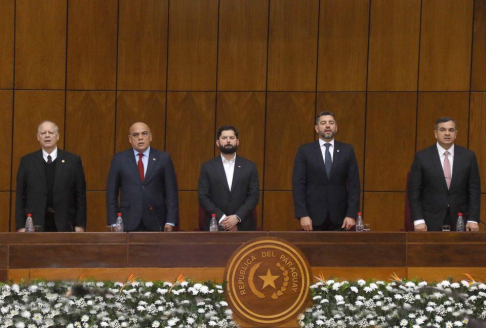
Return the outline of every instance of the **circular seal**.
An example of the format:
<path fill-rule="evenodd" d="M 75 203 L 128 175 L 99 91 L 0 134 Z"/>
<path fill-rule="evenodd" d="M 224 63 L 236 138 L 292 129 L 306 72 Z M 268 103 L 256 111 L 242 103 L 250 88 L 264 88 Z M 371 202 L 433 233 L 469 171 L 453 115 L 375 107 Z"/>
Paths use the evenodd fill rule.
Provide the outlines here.
<path fill-rule="evenodd" d="M 305 257 L 298 248 L 287 241 L 272 237 L 264 237 L 251 240 L 238 248 L 233 254 L 228 262 L 225 272 L 225 279 L 228 283 L 227 290 L 227 299 L 230 306 L 236 316 L 245 321 L 253 324 L 262 326 L 277 325 L 296 318 L 304 309 L 308 300 L 311 279 L 310 272 L 310 267 Z"/>

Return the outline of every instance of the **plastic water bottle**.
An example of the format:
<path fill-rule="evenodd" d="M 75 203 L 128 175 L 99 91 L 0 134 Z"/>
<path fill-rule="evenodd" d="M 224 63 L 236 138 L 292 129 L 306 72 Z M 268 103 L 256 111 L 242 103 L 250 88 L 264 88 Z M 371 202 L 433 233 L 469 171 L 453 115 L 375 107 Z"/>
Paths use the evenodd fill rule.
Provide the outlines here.
<path fill-rule="evenodd" d="M 210 222 L 209 231 L 213 232 L 217 232 L 219 230 L 217 221 L 216 220 L 216 214 L 212 214 L 212 217 Z"/>
<path fill-rule="evenodd" d="M 362 217 L 362 213 L 360 212 L 358 212 L 358 216 L 356 222 L 356 231 L 358 232 L 360 232 L 364 231 L 364 226 Z"/>
<path fill-rule="evenodd" d="M 32 216 L 33 215 L 29 213 L 27 216 L 25 227 L 25 232 L 35 232 L 35 228 L 33 224 Z"/>
<path fill-rule="evenodd" d="M 456 225 L 456 231 L 459 232 L 464 232 L 465 230 L 463 215 L 463 213 L 458 213 L 458 217 Z"/>
<path fill-rule="evenodd" d="M 118 215 L 114 228 L 114 232 L 123 232 L 124 230 L 124 226 L 122 217 L 122 213 L 121 213 L 116 214 Z"/>

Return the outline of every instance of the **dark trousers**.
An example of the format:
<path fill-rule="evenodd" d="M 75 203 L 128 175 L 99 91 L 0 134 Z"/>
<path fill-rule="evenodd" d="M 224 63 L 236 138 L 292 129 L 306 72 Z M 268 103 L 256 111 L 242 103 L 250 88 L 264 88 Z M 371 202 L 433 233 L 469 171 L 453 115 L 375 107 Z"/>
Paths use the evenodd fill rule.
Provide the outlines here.
<path fill-rule="evenodd" d="M 340 224 L 335 224 L 331 219 L 329 213 L 328 213 L 325 220 L 323 221 L 325 222 L 320 225 L 316 226 L 313 225 L 313 231 L 342 231 L 342 223 Z"/>

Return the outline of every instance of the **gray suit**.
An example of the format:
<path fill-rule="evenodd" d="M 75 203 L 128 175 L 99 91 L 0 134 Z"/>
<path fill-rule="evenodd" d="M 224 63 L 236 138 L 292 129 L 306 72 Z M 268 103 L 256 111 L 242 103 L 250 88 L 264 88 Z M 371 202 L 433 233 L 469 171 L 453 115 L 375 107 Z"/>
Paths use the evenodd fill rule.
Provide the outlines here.
<path fill-rule="evenodd" d="M 236 156 L 231 192 L 229 188 L 221 156 L 218 156 L 202 165 L 199 180 L 198 190 L 200 206 L 206 211 L 204 230 L 209 230 L 209 225 L 211 218 L 211 214 L 215 213 L 218 222 L 224 214 L 229 215 L 236 214 L 242 221 L 237 224 L 238 230 L 248 231 L 255 230 L 255 223 L 252 215 L 252 211 L 258 203 L 259 197 L 259 186 L 258 175 L 255 163 L 252 162 L 240 156 Z"/>
<path fill-rule="evenodd" d="M 142 182 L 138 169 L 133 149 L 131 148 L 125 151 L 115 154 L 112 160 L 108 178 L 106 195 L 107 207 L 107 225 L 115 224 L 118 211 L 122 213 L 125 231 L 132 231 L 138 228 L 141 221 L 149 231 L 163 231 L 166 223 L 178 224 L 178 191 L 176 177 L 171 157 L 167 153 L 151 148 L 148 160 L 148 165 L 145 176 L 144 182 Z M 120 202 L 117 201 L 120 194 Z"/>

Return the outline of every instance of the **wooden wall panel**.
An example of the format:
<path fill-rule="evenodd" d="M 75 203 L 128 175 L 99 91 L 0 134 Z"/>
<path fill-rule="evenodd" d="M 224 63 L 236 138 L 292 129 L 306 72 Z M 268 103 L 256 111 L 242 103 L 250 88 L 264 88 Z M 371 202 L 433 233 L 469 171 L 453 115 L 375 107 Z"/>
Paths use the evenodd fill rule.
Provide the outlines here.
<path fill-rule="evenodd" d="M 344 92 L 342 93 L 318 93 L 317 98 L 317 104 L 316 115 L 322 111 L 332 111 L 336 115 L 336 119 L 338 123 L 338 132 L 335 140 L 337 140 L 351 144 L 354 147 L 359 167 L 361 182 L 361 189 L 363 189 L 363 181 L 364 173 L 363 169 L 364 159 L 365 133 L 365 118 L 366 94 L 363 92 L 349 93 L 351 92 Z M 316 133 L 315 140 L 319 139 Z"/>
<path fill-rule="evenodd" d="M 0 171 L 0 190 L 5 191 L 10 190 L 11 174 L 11 157 L 12 145 L 11 141 L 12 131 L 13 105 L 13 91 L 0 90 L 0 128 L 7 137 L 10 142 L 6 142 L 0 143 L 0 153 L 3 155 L 0 159 L 0 167 L 2 168 Z"/>
<path fill-rule="evenodd" d="M 369 0 L 352 0 L 348 1 L 322 0 L 320 4 L 319 56 L 318 71 L 318 91 L 362 91 L 366 90 L 366 85 L 368 41 L 369 19 Z"/>
<path fill-rule="evenodd" d="M 484 194 L 486 191 L 486 147 L 485 149 L 486 132 L 485 128 L 486 124 L 486 93 L 482 92 L 483 93 L 472 93 L 471 96 L 470 123 L 470 127 L 469 148 L 475 152 L 478 160 L 480 174 L 481 176 L 481 189 Z M 482 209 L 486 208 L 486 204 L 484 201 L 483 204 Z M 482 220 L 486 220 L 486 216 L 481 216 Z"/>
<path fill-rule="evenodd" d="M 415 150 L 415 137 L 416 107 L 417 97 L 416 93 L 374 93 L 370 92 L 368 98 L 366 136 L 365 173 L 365 191 L 406 191 L 406 176 L 412 163 Z"/>
<path fill-rule="evenodd" d="M 120 16 L 118 46 L 119 51 L 118 58 L 118 89 L 141 90 L 165 90 L 166 86 L 167 51 L 168 11 L 168 0 L 141 0 L 137 1 L 123 0 L 120 3 Z"/>
<path fill-rule="evenodd" d="M 197 190 L 200 169 L 202 164 L 213 157 L 214 153 L 214 145 L 215 99 L 215 93 L 195 93 L 178 92 L 178 93 L 168 93 L 167 120 L 167 130 L 166 135 L 167 151 L 172 157 L 178 179 L 178 186 L 179 190 Z"/>
<path fill-rule="evenodd" d="M 60 132 L 60 138 L 58 142 L 58 147 L 64 150 L 64 136 L 66 132 L 64 128 L 65 106 L 65 95 L 64 91 L 15 91 L 14 125 L 13 154 L 13 162 L 12 187 L 14 191 L 16 187 L 16 179 L 20 158 L 28 153 L 41 149 L 36 137 L 38 125 L 45 120 L 51 120 L 59 126 Z"/>
<path fill-rule="evenodd" d="M 371 231 L 399 231 L 404 228 L 405 195 L 405 192 L 365 192 L 364 197 L 363 219 L 365 223 L 371 224 Z M 404 181 L 403 187 L 405 190 L 406 181 Z"/>
<path fill-rule="evenodd" d="M 269 1 L 239 0 L 220 1 L 219 53 L 218 56 L 218 90 L 233 91 L 264 91 L 266 87 L 267 38 L 268 36 L 268 13 Z"/>
<path fill-rule="evenodd" d="M 288 0 L 280 0 L 278 1 L 271 1 L 270 8 L 268 70 L 268 90 L 275 91 L 314 91 L 316 88 L 316 79 L 318 23 L 319 5 L 318 0 L 302 0 L 298 1 Z"/>
<path fill-rule="evenodd" d="M 267 95 L 267 106 L 265 152 L 265 167 L 264 186 L 265 190 L 292 190 L 292 179 L 293 165 L 298 148 L 303 144 L 314 141 L 315 109 L 315 94 L 305 93 L 271 93 Z"/>
<path fill-rule="evenodd" d="M 87 193 L 87 224 L 86 231 L 91 232 L 105 232 L 107 224 L 106 198 L 106 192 L 102 191 L 91 191 Z"/>
<path fill-rule="evenodd" d="M 417 90 L 418 60 L 419 52 L 420 26 L 421 0 L 379 0 L 377 1 L 372 1 L 371 30 L 370 39 L 369 70 L 368 90 L 373 91 L 412 91 Z"/>
<path fill-rule="evenodd" d="M 475 0 L 474 19 L 473 49 L 472 66 L 472 72 L 471 89 L 475 91 L 486 91 L 486 15 L 486 0 Z"/>
<path fill-rule="evenodd" d="M 131 147 L 128 140 L 128 132 L 131 125 L 136 122 L 144 122 L 149 125 L 153 136 L 151 146 L 160 150 L 165 150 L 165 117 L 166 97 L 165 93 L 159 92 L 140 92 L 122 91 L 118 93 L 116 117 L 116 139 L 115 152 L 119 152 Z"/>
<path fill-rule="evenodd" d="M 9 89 L 13 88 L 13 74 L 14 52 L 14 28 L 15 6 L 15 0 L 4 0 L 0 2 L 0 89 Z"/>
<path fill-rule="evenodd" d="M 420 53 L 419 91 L 465 91 L 469 89 L 470 83 L 471 43 L 472 20 L 473 16 L 473 0 L 424 0 L 422 6 L 422 19 Z"/>
<path fill-rule="evenodd" d="M 179 194 L 179 229 L 185 231 L 195 231 L 199 230 L 199 210 L 198 191 L 180 191 Z"/>
<path fill-rule="evenodd" d="M 0 232 L 9 232 L 10 209 L 10 198 L 11 196 L 9 191 L 7 192 L 0 192 Z M 12 210 L 14 210 L 16 205 L 12 204 L 12 205 Z"/>
<path fill-rule="evenodd" d="M 66 118 L 66 150 L 81 156 L 83 164 L 88 190 L 105 190 L 111 158 L 114 152 L 115 118 L 115 92 L 77 91 L 71 91 L 67 93 Z M 78 131 L 77 127 L 81 124 L 82 121 L 82 131 Z"/>
<path fill-rule="evenodd" d="M 118 10 L 118 0 L 76 0 L 69 2 L 68 15 L 68 46 L 67 85 L 68 89 L 95 90 L 114 90 L 116 85 L 117 28 Z"/>
<path fill-rule="evenodd" d="M 237 153 L 242 156 L 256 163 L 258 171 L 260 186 L 262 190 L 263 182 L 263 165 L 264 161 L 265 129 L 265 93 L 240 93 L 224 93 L 218 93 L 217 100 L 216 125 L 215 130 L 217 131 L 221 125 L 233 125 L 238 129 L 240 142 Z M 219 155 L 219 150 L 215 144 L 215 155 Z M 213 140 L 216 140 L 214 135 Z"/>
<path fill-rule="evenodd" d="M 284 191 L 280 192 L 276 191 L 267 191 L 264 193 L 263 218 L 263 231 L 292 231 L 301 230 L 300 221 L 295 218 L 294 206 L 292 192 L 290 191 Z"/>
<path fill-rule="evenodd" d="M 67 0 L 38 1 L 22 0 L 16 0 L 16 37 L 15 70 L 15 87 L 21 89 L 63 89 L 65 85 L 66 47 L 66 40 Z"/>
<path fill-rule="evenodd" d="M 216 86 L 216 82 L 218 19 L 218 0 L 180 0 L 171 2 L 169 10 L 169 57 L 168 86 L 169 90 L 200 91 L 208 91 L 215 90 Z"/>
<path fill-rule="evenodd" d="M 435 126 L 435 122 L 439 117 L 448 116 L 454 118 L 458 124 L 458 135 L 455 143 L 467 148 L 469 131 L 468 123 L 469 115 L 469 93 L 459 92 L 420 92 L 419 97 L 417 128 L 417 151 L 421 150 L 436 143 L 436 139 L 434 134 Z"/>

